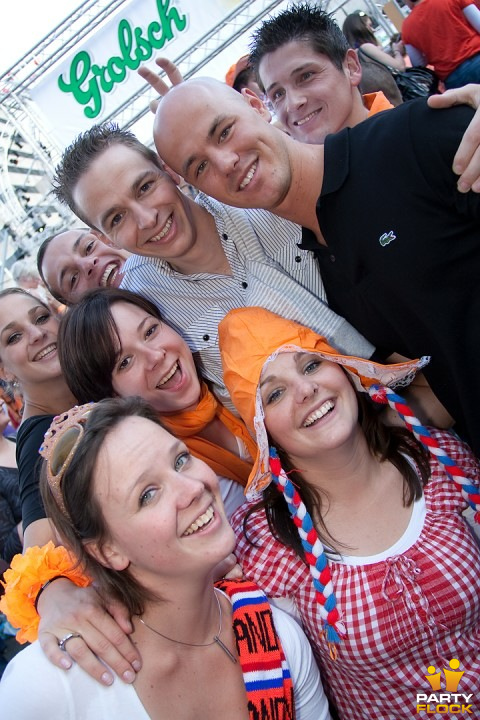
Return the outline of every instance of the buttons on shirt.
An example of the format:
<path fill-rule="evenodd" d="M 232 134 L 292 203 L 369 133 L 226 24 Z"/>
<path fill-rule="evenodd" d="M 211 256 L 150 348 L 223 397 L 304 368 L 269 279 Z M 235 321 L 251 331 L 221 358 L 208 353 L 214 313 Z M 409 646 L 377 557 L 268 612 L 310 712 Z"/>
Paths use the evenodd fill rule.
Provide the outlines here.
<path fill-rule="evenodd" d="M 329 258 L 332 264 L 333 263 L 336 261 L 336 258 L 334 254 L 330 254 L 329 257 Z"/>
<path fill-rule="evenodd" d="M 204 334 L 203 336 L 203 340 L 206 342 L 208 342 L 210 338 L 209 334 Z"/>
<path fill-rule="evenodd" d="M 246 289 L 248 287 L 248 283 L 245 281 L 244 280 L 241 284 L 244 289 Z"/>
<path fill-rule="evenodd" d="M 223 233 L 222 236 L 223 240 L 226 241 L 228 240 L 228 235 L 227 233 Z"/>
<path fill-rule="evenodd" d="M 295 256 L 295 262 L 300 263 L 302 259 L 301 256 Z"/>

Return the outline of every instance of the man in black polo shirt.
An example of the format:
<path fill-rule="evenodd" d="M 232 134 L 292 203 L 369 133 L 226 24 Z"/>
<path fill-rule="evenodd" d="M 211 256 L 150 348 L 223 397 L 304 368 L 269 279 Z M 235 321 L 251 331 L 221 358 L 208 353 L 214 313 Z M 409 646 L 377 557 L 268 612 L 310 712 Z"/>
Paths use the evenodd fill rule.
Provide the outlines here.
<path fill-rule="evenodd" d="M 166 162 L 191 183 L 223 202 L 240 207 L 262 207 L 306 227 L 303 243 L 317 253 L 330 305 L 386 354 L 397 351 L 409 357 L 430 354 L 433 360 L 425 373 L 436 393 L 476 448 L 480 452 L 480 391 L 474 378 L 480 353 L 477 326 L 480 310 L 480 239 L 479 234 L 480 198 L 473 193 L 459 194 L 451 166 L 456 149 L 474 112 L 464 106 L 439 112 L 429 109 L 424 101 L 412 102 L 327 138 L 324 147 L 299 144 L 262 120 L 260 100 L 247 92 L 244 98 L 220 83 L 210 80 L 191 80 L 171 90 L 160 103 L 154 127 L 157 149 Z"/>

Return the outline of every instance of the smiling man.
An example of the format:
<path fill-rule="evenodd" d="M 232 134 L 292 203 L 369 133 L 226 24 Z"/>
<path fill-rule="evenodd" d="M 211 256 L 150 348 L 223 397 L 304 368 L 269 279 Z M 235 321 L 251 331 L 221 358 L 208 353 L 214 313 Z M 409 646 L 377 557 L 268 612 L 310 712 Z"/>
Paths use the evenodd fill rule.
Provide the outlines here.
<path fill-rule="evenodd" d="M 222 202 L 245 208 L 262 207 L 305 227 L 303 245 L 316 253 L 330 305 L 384 353 L 398 352 L 409 358 L 427 354 L 434 358 L 424 373 L 439 398 L 480 453 L 480 391 L 472 386 L 480 353 L 477 325 L 480 314 L 480 247 L 479 234 L 480 198 L 472 192 L 460 194 L 452 168 L 453 156 L 474 112 L 464 106 L 441 111 L 430 109 L 424 101 L 413 101 L 327 137 L 324 145 L 300 144 L 263 120 L 260 100 L 246 89 L 243 97 L 225 85 L 210 79 L 192 79 L 171 89 L 159 104 L 153 133 L 159 155 L 189 182 Z M 188 116 L 180 110 L 189 107 Z"/>
<path fill-rule="evenodd" d="M 143 145 L 129 132 L 109 124 L 93 127 L 80 136 L 65 151 L 56 176 L 56 193 L 82 220 L 106 236 L 116 247 L 134 253 L 124 265 L 122 287 L 145 296 L 160 309 L 165 320 L 183 336 L 197 357 L 202 372 L 211 382 L 220 398 L 228 402 L 218 346 L 218 323 L 230 309 L 252 305 L 258 305 L 313 326 L 327 336 L 333 344 L 354 354 L 369 357 L 375 349 L 342 318 L 333 313 L 325 302 L 320 273 L 312 252 L 299 249 L 300 227 L 261 210 L 244 211 L 225 206 L 201 194 L 195 202 L 180 191 L 170 176 L 164 170 L 156 153 Z"/>
<path fill-rule="evenodd" d="M 86 291 L 99 287 L 119 287 L 123 277 L 123 271 L 128 252 L 109 246 L 97 237 L 87 228 L 78 228 L 65 231 L 46 239 L 39 248 L 37 256 L 37 266 L 41 277 L 54 297 L 58 300 L 68 305 L 76 303 Z"/>
<path fill-rule="evenodd" d="M 292 137 L 302 142 L 321 144 L 329 133 L 336 132 L 345 127 L 351 127 L 382 110 L 389 109 L 393 106 L 381 92 L 370 93 L 362 97 L 359 88 L 362 78 L 362 69 L 355 50 L 351 49 L 341 30 L 332 17 L 317 6 L 301 3 L 292 6 L 263 22 L 252 36 L 249 60 L 256 72 L 261 87 L 270 102 L 279 120 Z"/>

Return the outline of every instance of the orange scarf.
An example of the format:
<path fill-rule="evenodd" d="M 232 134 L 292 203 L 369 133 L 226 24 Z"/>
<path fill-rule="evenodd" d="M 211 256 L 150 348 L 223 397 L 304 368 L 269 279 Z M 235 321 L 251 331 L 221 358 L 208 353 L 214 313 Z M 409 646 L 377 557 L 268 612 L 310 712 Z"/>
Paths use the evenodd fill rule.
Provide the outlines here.
<path fill-rule="evenodd" d="M 193 455 L 206 462 L 218 475 L 229 478 L 245 486 L 252 468 L 253 461 L 245 461 L 230 451 L 198 435 L 208 424 L 217 417 L 229 431 L 243 442 L 252 458 L 256 458 L 257 450 L 256 445 L 242 421 L 236 417 L 216 399 L 206 384 L 202 382 L 202 389 L 199 403 L 195 409 L 167 415 L 161 415 L 163 425 L 176 436 L 182 438 Z"/>

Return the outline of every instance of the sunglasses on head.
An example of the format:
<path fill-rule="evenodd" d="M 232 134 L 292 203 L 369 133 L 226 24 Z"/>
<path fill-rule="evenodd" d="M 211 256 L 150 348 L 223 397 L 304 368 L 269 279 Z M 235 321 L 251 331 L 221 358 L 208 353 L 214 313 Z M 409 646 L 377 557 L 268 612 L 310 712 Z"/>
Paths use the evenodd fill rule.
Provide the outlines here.
<path fill-rule="evenodd" d="M 62 494 L 61 485 L 64 476 L 69 467 L 83 437 L 88 416 L 94 406 L 93 402 L 80 406 L 76 406 L 66 413 L 55 417 L 49 429 L 45 434 L 44 442 L 39 452 L 46 461 L 47 481 L 54 497 L 61 510 L 66 514 L 66 510 Z"/>

